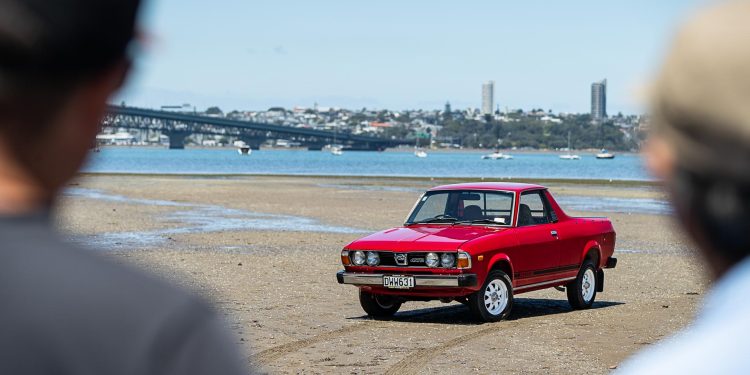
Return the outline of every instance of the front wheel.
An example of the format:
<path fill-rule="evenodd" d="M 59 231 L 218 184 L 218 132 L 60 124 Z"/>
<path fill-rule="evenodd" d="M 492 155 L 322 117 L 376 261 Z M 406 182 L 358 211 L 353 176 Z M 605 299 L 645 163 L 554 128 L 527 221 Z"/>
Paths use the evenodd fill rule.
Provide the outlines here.
<path fill-rule="evenodd" d="M 360 289 L 359 296 L 360 303 L 364 311 L 370 316 L 376 318 L 385 318 L 390 317 L 398 311 L 401 305 L 395 298 L 388 296 L 373 294 Z"/>
<path fill-rule="evenodd" d="M 586 309 L 591 307 L 596 297 L 596 270 L 594 264 L 591 260 L 586 260 L 583 264 L 578 274 L 577 278 L 566 285 L 567 296 L 569 302 L 574 309 Z"/>
<path fill-rule="evenodd" d="M 488 274 L 484 284 L 480 290 L 472 294 L 468 299 L 468 304 L 471 311 L 475 318 L 485 322 L 492 322 L 502 320 L 509 316 L 513 305 L 513 300 L 512 285 L 509 276 L 502 271 L 498 270 L 493 270 Z"/>

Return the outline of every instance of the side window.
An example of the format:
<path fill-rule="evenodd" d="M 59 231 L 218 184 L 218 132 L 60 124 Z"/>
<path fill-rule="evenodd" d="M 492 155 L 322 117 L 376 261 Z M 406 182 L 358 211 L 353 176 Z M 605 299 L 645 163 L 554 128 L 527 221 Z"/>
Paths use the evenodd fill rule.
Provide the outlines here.
<path fill-rule="evenodd" d="M 522 193 L 520 200 L 518 220 L 518 226 L 522 226 L 540 224 L 545 224 L 550 222 L 550 217 L 547 206 L 541 195 L 542 191 L 535 191 L 531 192 Z"/>

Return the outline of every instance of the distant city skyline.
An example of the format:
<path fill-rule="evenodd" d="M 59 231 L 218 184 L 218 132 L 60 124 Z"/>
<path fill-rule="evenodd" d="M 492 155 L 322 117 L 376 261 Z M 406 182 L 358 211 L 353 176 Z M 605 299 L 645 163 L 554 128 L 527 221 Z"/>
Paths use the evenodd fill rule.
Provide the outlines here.
<path fill-rule="evenodd" d="M 236 1 L 161 0 L 147 3 L 142 24 L 146 41 L 129 86 L 115 101 L 152 108 L 188 103 L 202 110 L 215 104 L 225 110 L 260 110 L 275 106 L 287 107 L 320 105 L 324 107 L 440 110 L 448 100 L 455 110 L 482 107 L 477 88 L 489 79 L 497 83 L 493 99 L 503 107 L 585 113 L 590 111 L 589 84 L 603 76 L 608 78 L 607 104 L 609 113 L 638 113 L 644 110 L 637 94 L 653 75 L 677 24 L 707 0 L 668 0 L 656 2 L 636 0 L 549 2 L 534 0 L 524 2 L 478 1 L 471 6 L 456 6 L 455 2 L 441 0 L 404 2 L 385 0 L 376 3 L 283 1 L 252 4 Z"/>

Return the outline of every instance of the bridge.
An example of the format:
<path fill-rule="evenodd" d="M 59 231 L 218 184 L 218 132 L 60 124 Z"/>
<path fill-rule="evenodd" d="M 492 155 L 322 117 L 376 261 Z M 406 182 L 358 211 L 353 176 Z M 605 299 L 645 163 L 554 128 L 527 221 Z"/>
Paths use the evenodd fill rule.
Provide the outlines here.
<path fill-rule="evenodd" d="M 157 131 L 169 137 L 169 148 L 176 149 L 184 149 L 184 142 L 187 137 L 193 134 L 220 135 L 235 137 L 242 140 L 255 149 L 259 148 L 262 143 L 269 139 L 286 139 L 297 142 L 311 149 L 321 150 L 325 145 L 335 143 L 343 145 L 347 150 L 379 150 L 409 143 L 411 141 L 399 140 L 391 140 L 370 136 L 295 127 L 266 123 L 236 120 L 226 118 L 205 116 L 194 114 L 110 105 L 108 109 L 108 113 L 103 122 L 103 127 L 133 129 L 152 131 Z"/>

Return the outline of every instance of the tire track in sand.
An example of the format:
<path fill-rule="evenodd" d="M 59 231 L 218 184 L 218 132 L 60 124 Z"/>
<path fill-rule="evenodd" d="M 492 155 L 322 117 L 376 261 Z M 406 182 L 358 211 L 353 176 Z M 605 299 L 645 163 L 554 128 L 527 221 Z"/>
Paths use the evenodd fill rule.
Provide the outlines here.
<path fill-rule="evenodd" d="M 499 326 L 495 323 L 487 327 L 473 331 L 457 337 L 455 337 L 435 346 L 416 350 L 409 353 L 402 359 L 387 370 L 384 374 L 389 375 L 406 375 L 415 374 L 420 370 L 430 357 L 457 346 L 493 333 L 498 332 Z M 509 322 L 505 321 L 501 323 L 506 327 Z"/>
<path fill-rule="evenodd" d="M 383 327 L 388 325 L 389 321 L 385 320 L 380 321 L 375 320 L 364 323 L 354 324 L 334 330 L 322 333 L 309 338 L 295 341 L 266 349 L 255 354 L 248 358 L 254 366 L 270 362 L 309 346 L 343 336 L 356 331 L 360 332 L 364 329 Z M 449 308 L 441 307 L 435 308 L 425 309 L 421 311 L 411 311 L 402 313 L 400 317 L 404 319 L 416 319 L 420 317 L 433 315 L 448 314 L 455 312 L 455 308 Z"/>
<path fill-rule="evenodd" d="M 304 339 L 277 346 L 258 352 L 250 357 L 250 361 L 255 365 L 267 363 L 275 360 L 281 357 L 317 343 L 333 339 L 355 331 L 360 331 L 364 328 L 378 326 L 377 322 L 370 322 L 366 323 L 353 324 L 342 328 L 326 332 Z"/>

